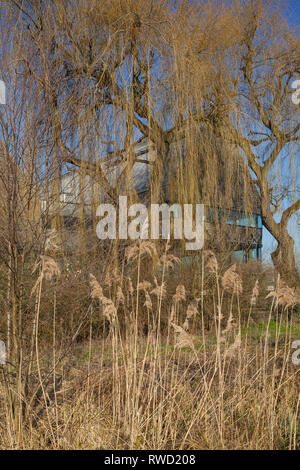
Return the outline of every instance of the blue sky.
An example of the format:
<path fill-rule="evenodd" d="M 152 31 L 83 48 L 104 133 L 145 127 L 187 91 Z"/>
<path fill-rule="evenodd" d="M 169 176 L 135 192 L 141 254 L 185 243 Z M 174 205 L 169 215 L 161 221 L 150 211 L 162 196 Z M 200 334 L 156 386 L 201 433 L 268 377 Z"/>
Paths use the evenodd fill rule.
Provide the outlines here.
<path fill-rule="evenodd" d="M 284 2 L 286 5 L 285 11 L 290 24 L 294 27 L 299 31 L 300 23 L 300 0 L 289 0 Z M 293 216 L 289 224 L 289 231 L 295 241 L 295 245 L 299 268 L 300 266 L 300 225 L 297 223 L 300 222 L 300 214 Z M 276 246 L 276 242 L 269 232 L 264 228 L 263 231 L 263 262 L 271 262 L 270 253 L 274 250 Z M 300 174 L 300 163 L 296 168 Z M 300 180 L 300 175 L 297 175 L 297 179 Z M 300 114 L 299 117 L 300 120 Z"/>
<path fill-rule="evenodd" d="M 286 1 L 287 5 L 285 9 L 289 20 L 292 25 L 296 26 L 296 27 L 300 25 L 300 0 L 288 0 L 290 1 Z"/>
<path fill-rule="evenodd" d="M 291 25 L 293 25 L 299 32 L 300 22 L 300 0 L 290 0 L 286 2 L 287 5 L 285 9 L 288 18 Z M 300 225 L 298 224 L 298 220 L 300 223 L 300 214 L 293 216 L 289 224 L 289 232 L 293 237 L 295 241 L 295 246 L 297 257 L 298 265 L 300 268 Z M 274 239 L 264 227 L 263 232 L 263 259 L 266 263 L 270 261 L 270 254 L 272 250 L 276 247 L 276 243 Z M 296 179 L 300 180 L 300 174 L 298 174 Z M 299 173 L 300 169 L 299 163 L 297 167 Z"/>

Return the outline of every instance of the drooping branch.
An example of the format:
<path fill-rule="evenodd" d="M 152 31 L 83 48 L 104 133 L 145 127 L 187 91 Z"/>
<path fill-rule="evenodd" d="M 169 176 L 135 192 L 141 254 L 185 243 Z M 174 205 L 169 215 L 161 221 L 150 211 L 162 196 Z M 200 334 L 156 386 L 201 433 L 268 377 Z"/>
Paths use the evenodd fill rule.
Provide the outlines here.
<path fill-rule="evenodd" d="M 300 210 L 300 199 L 299 199 L 296 201 L 289 207 L 283 211 L 281 219 L 281 225 L 284 227 L 286 227 L 292 215 L 295 214 L 296 211 Z"/>

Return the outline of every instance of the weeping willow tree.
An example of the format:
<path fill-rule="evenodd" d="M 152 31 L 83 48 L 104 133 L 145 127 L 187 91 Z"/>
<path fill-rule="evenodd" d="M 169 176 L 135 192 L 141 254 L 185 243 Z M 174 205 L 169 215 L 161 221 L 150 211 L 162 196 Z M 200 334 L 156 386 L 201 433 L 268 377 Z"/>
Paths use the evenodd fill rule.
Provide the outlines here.
<path fill-rule="evenodd" d="M 247 214 L 261 209 L 264 224 L 276 239 L 279 245 L 271 257 L 279 272 L 294 283 L 298 279 L 293 252 L 293 240 L 287 230 L 288 219 L 300 207 L 297 200 L 284 210 L 280 223 L 275 221 L 274 216 L 279 204 L 274 198 L 286 200 L 282 195 L 281 176 L 273 186 L 271 180 L 273 165 L 281 160 L 282 152 L 288 143 L 297 143 L 299 127 L 293 116 L 297 110 L 289 102 L 289 85 L 299 64 L 296 52 L 296 39 L 286 26 L 276 30 L 276 17 L 266 2 L 228 3 L 215 8 L 214 2 L 131 1 L 72 1 L 7 1 L 17 17 L 26 47 L 20 57 L 25 73 L 33 77 L 47 113 L 52 143 L 52 158 L 59 161 L 61 171 L 67 166 L 80 168 L 84 180 L 86 174 L 103 189 L 107 197 L 116 203 L 120 193 L 126 189 L 134 201 L 137 197 L 132 180 L 132 169 L 137 160 L 136 144 L 145 140 L 155 156 L 143 162 L 150 167 L 150 193 L 152 202 L 160 202 L 165 196 L 162 189 L 167 168 L 168 174 L 168 191 L 174 201 L 183 202 L 205 201 L 208 206 L 230 208 L 239 206 Z M 289 181 L 287 194 L 295 198 L 294 185 Z"/>
<path fill-rule="evenodd" d="M 233 13 L 236 19 L 236 40 L 234 46 L 221 55 L 220 93 L 219 98 L 229 110 L 223 131 L 229 141 L 237 145 L 245 158 L 260 199 L 262 219 L 264 225 L 276 240 L 277 246 L 271 255 L 277 271 L 290 284 L 299 285 L 299 275 L 295 262 L 294 240 L 289 232 L 288 225 L 294 215 L 300 211 L 299 164 L 299 147 L 300 135 L 299 106 L 292 101 L 293 83 L 300 71 L 299 36 L 289 27 L 281 9 L 276 3 L 259 0 L 240 4 L 234 7 Z"/>

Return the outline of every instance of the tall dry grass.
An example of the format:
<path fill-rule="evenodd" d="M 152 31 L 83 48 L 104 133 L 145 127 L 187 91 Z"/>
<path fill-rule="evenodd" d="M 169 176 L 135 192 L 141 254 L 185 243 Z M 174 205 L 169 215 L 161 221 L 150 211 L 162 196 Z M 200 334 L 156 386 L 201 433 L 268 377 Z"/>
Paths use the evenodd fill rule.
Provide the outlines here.
<path fill-rule="evenodd" d="M 4 27 L 0 30 L 1 77 L 9 86 L 7 105 L 0 115 L 0 183 L 1 203 L 0 252 L 1 338 L 6 339 L 8 361 L 0 370 L 0 448 L 299 448 L 299 369 L 291 363 L 291 343 L 297 333 L 296 292 L 280 282 L 268 299 L 261 273 L 245 272 L 236 265 L 228 266 L 228 253 L 234 248 L 228 226 L 219 217 L 218 208 L 243 210 L 249 216 L 257 211 L 257 195 L 250 180 L 249 164 L 256 155 L 248 153 L 248 167 L 235 147 L 250 149 L 251 145 L 235 132 L 245 128 L 244 119 L 256 105 L 264 113 L 265 103 L 260 107 L 261 85 L 267 98 L 278 90 L 280 96 L 265 110 L 273 115 L 265 120 L 278 135 L 273 117 L 280 115 L 279 123 L 294 120 L 295 109 L 277 105 L 281 94 L 281 66 L 295 70 L 285 59 L 297 62 L 292 31 L 279 32 L 277 19 L 260 1 L 216 11 L 213 2 L 179 3 L 176 10 L 164 1 L 102 1 L 76 2 L 51 2 L 31 8 L 20 0 L 0 3 Z M 124 191 L 133 203 L 138 199 L 131 177 L 135 144 L 143 137 L 150 145 L 150 201 L 157 203 L 165 196 L 171 203 L 202 202 L 215 210 L 215 227 L 205 234 L 208 248 L 193 265 L 182 266 L 170 247 L 143 241 L 129 248 L 119 240 L 100 245 L 95 235 L 96 209 L 105 191 L 113 201 Z M 278 210 L 286 193 L 292 198 L 296 187 L 296 141 L 291 133 L 293 148 L 289 147 L 291 177 L 286 190 L 281 164 L 272 173 L 273 186 L 265 185 L 268 165 L 279 156 L 272 152 L 269 162 L 255 186 L 264 189 L 265 220 L 270 228 L 274 226 L 268 209 Z M 64 227 L 61 198 L 61 176 L 70 169 L 78 168 L 80 188 L 76 223 L 70 230 Z M 244 50 L 260 51 L 265 36 L 278 53 L 278 64 L 264 76 L 271 51 L 264 47 L 262 56 L 245 55 Z M 114 188 L 109 184 L 102 166 L 103 156 L 113 174 L 116 159 L 126 166 Z M 251 82 L 251 63 L 261 62 L 263 83 Z M 75 234 L 78 238 L 77 252 L 67 253 L 66 242 Z M 86 231 L 86 199 L 91 202 L 91 232 Z M 250 37 L 258 22 L 261 27 L 253 49 Z M 242 107 L 245 87 L 244 70 L 249 79 L 246 96 L 250 101 Z M 160 192 L 166 172 L 168 181 L 167 195 Z M 260 125 L 262 133 L 273 143 L 273 134 Z M 58 234 L 56 242 L 49 238 L 49 227 Z M 233 114 L 238 129 L 231 129 L 229 116 Z M 289 142 L 274 135 L 281 147 Z M 286 236 L 287 249 L 293 242 Z M 265 328 L 260 328 L 262 312 Z M 41 207 L 42 194 L 47 208 Z M 181 159 L 184 140 L 185 159 Z M 268 139 L 262 138 L 263 148 Z"/>
<path fill-rule="evenodd" d="M 252 313 L 254 299 L 260 296 L 258 281 L 253 284 L 247 312 L 241 312 L 242 281 L 235 264 L 222 273 L 215 254 L 211 251 L 205 254 L 204 272 L 213 278 L 211 306 L 213 313 L 213 327 L 208 332 L 203 321 L 201 297 L 191 298 L 189 290 L 181 283 L 172 294 L 168 288 L 168 270 L 175 265 L 168 243 L 159 259 L 161 264 L 159 273 L 149 279 L 140 278 L 141 266 L 156 252 L 149 242 L 139 242 L 126 256 L 128 260 L 135 256 L 135 276 L 130 277 L 125 267 L 123 272 L 112 272 L 100 281 L 91 273 L 86 282 L 89 289 L 89 306 L 75 321 L 78 332 L 83 324 L 87 336 L 79 342 L 70 341 L 69 345 L 58 339 L 57 306 L 53 301 L 51 337 L 47 345 L 38 333 L 41 301 L 48 284 L 55 283 L 62 274 L 54 260 L 41 259 L 36 287 L 36 332 L 33 344 L 35 352 L 27 393 L 22 393 L 18 398 L 25 405 L 16 408 L 11 397 L 19 389 L 17 382 L 23 378 L 8 373 L 5 365 L 1 367 L 0 448 L 108 449 L 300 449 L 299 423 L 300 401 L 299 368 L 291 363 L 291 346 L 298 319 L 295 306 L 299 300 L 295 292 L 278 283 L 277 288 L 263 302 L 270 303 L 264 331 L 255 338 L 255 331 L 248 327 L 257 324 Z M 101 321 L 101 336 L 94 334 L 94 324 Z"/>

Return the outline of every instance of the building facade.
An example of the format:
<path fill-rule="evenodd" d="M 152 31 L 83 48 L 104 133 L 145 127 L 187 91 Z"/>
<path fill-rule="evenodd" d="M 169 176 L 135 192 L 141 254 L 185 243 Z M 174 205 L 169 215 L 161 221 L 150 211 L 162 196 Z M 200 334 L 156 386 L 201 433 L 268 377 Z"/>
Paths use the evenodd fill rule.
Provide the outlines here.
<path fill-rule="evenodd" d="M 262 252 L 262 222 L 258 194 L 245 176 L 246 168 L 242 165 L 240 156 L 236 151 L 237 167 L 239 172 L 248 186 L 242 190 L 237 188 L 236 193 L 232 200 L 226 203 L 218 196 L 212 201 L 200 191 L 197 202 L 204 204 L 205 212 L 205 249 L 212 249 L 216 251 L 231 251 L 233 261 L 246 262 L 252 259 L 261 260 Z M 59 186 L 60 190 L 58 207 L 51 204 L 51 197 L 43 197 L 42 208 L 51 228 L 51 218 L 59 215 L 61 222 L 61 229 L 64 233 L 64 241 L 67 251 L 74 251 L 78 246 L 78 227 L 84 225 L 87 240 L 95 240 L 96 209 L 99 204 L 107 201 L 107 197 L 102 187 L 96 182 L 94 178 L 80 169 L 74 169 L 61 175 Z M 151 173 L 151 166 L 147 163 L 156 158 L 155 154 L 148 146 L 144 140 L 135 147 L 135 162 L 123 188 L 118 188 L 122 194 L 127 194 L 132 187 L 139 199 L 145 203 L 149 200 Z M 109 155 L 102 160 L 101 165 L 112 188 L 117 186 L 118 177 L 124 168 L 122 161 L 113 155 Z M 170 204 L 177 202 L 169 189 L 168 171 L 165 171 L 163 186 L 164 201 Z M 220 175 L 219 189 L 220 197 L 225 190 L 223 186 L 224 172 L 221 168 Z M 244 204 L 245 192 L 251 202 L 251 206 Z M 235 180 L 238 175 L 232 175 Z"/>

